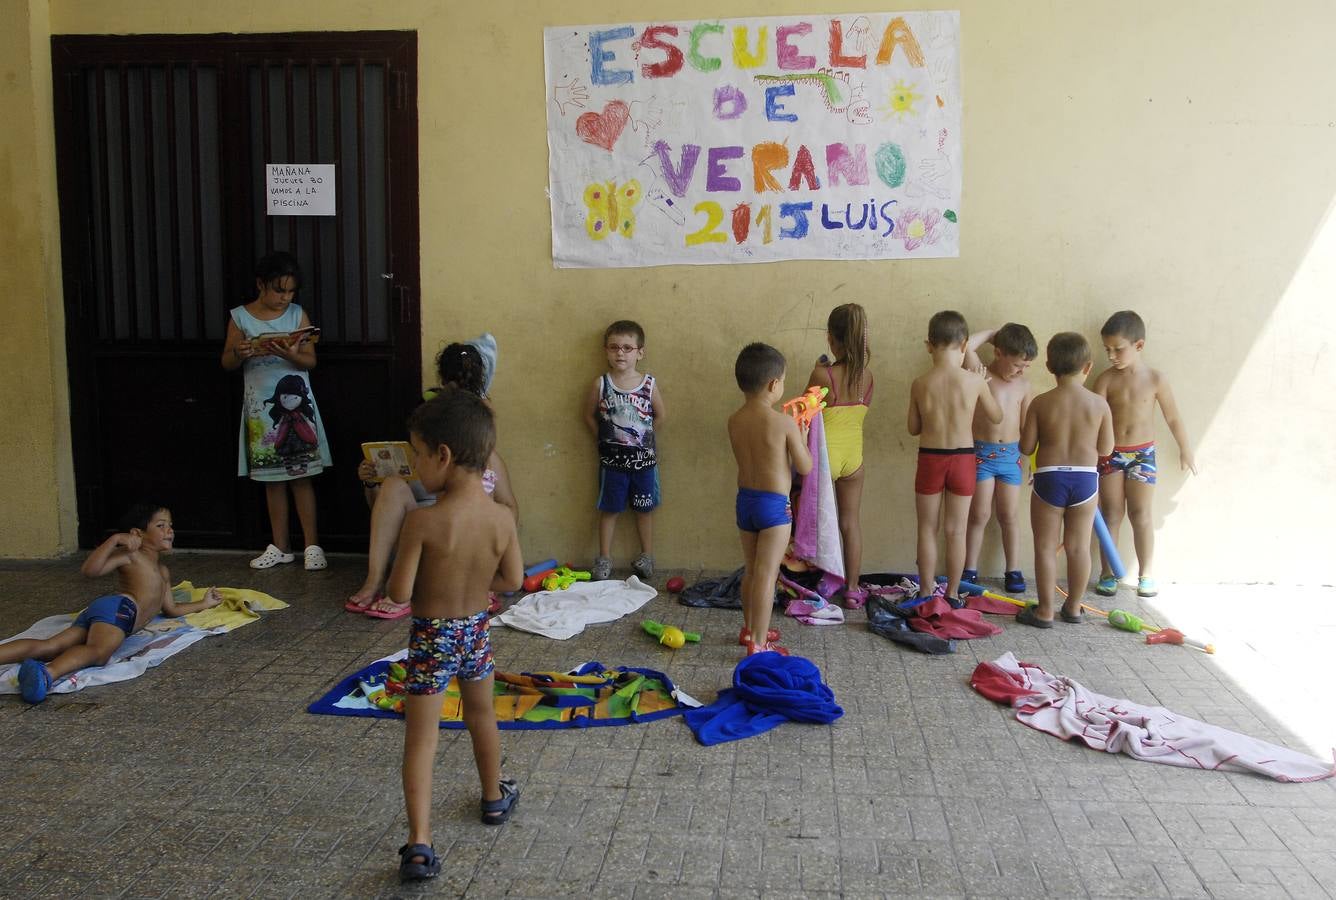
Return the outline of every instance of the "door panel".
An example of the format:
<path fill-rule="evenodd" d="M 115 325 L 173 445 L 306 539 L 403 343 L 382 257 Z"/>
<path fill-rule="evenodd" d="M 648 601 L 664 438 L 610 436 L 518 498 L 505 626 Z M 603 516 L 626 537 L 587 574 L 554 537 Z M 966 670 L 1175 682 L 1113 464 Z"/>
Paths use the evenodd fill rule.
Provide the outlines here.
<path fill-rule="evenodd" d="M 306 276 L 298 300 L 323 331 L 313 381 L 336 465 L 315 479 L 322 543 L 329 549 L 365 549 L 367 514 L 354 473 L 363 440 L 398 436 L 419 391 L 416 37 L 411 31 L 322 34 L 89 37 L 53 37 L 58 168 L 73 433 L 81 546 L 98 542 L 130 500 L 149 494 L 173 506 L 183 546 L 258 547 L 268 539 L 262 490 L 235 475 L 241 378 L 218 365 L 229 308 L 252 298 L 254 260 L 272 249 L 296 254 Z M 332 217 L 266 216 L 265 163 L 335 163 L 338 214 Z"/>

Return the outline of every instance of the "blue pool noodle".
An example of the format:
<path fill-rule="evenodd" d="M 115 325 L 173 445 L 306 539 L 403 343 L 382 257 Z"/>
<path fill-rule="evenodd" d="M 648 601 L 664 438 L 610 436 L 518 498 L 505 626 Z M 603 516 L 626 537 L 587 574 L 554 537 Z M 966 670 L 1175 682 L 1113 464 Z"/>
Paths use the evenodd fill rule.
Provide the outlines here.
<path fill-rule="evenodd" d="M 526 578 L 544 571 L 557 568 L 559 562 L 554 558 L 531 565 L 524 570 L 524 575 Z"/>
<path fill-rule="evenodd" d="M 1126 571 L 1117 549 L 1101 512 L 1097 506 L 1095 513 L 1093 526 L 1111 572 L 1115 578 L 1121 579 L 1125 576 Z"/>

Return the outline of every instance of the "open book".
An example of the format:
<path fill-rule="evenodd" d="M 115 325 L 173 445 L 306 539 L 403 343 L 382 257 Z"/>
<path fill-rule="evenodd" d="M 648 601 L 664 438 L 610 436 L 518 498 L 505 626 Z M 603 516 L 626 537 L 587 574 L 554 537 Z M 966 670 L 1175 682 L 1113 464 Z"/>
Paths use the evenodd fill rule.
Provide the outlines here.
<path fill-rule="evenodd" d="M 386 441 L 384 442 L 366 442 L 361 445 L 364 457 L 374 465 L 376 474 L 373 480 L 379 483 L 388 477 L 396 475 L 408 481 L 418 478 L 412 466 L 412 457 L 410 443 L 403 441 Z"/>
<path fill-rule="evenodd" d="M 261 334 L 250 340 L 252 350 L 256 353 L 267 352 L 266 344 L 277 343 L 291 348 L 307 342 L 314 343 L 318 341 L 321 331 L 319 327 L 312 325 L 289 332 L 273 332 Z"/>

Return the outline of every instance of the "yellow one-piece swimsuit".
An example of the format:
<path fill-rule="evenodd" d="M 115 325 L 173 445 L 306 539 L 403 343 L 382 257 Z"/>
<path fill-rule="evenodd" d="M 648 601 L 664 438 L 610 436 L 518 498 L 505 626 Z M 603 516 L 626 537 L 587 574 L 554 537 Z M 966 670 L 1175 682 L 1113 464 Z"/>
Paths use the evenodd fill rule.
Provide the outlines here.
<path fill-rule="evenodd" d="M 840 479 L 856 473 L 863 465 L 863 426 L 873 389 L 872 378 L 868 375 L 868 386 L 862 398 L 852 403 L 839 403 L 835 386 L 837 382 L 831 367 L 827 365 L 826 371 L 830 384 L 830 395 L 827 405 L 822 411 L 823 422 L 832 479 Z"/>

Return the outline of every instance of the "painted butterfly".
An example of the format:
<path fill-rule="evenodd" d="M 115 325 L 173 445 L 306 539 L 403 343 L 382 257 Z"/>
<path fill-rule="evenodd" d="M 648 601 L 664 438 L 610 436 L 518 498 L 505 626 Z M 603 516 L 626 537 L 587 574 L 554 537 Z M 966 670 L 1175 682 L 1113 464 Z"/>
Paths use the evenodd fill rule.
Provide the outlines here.
<path fill-rule="evenodd" d="M 641 202 L 641 191 L 639 181 L 632 179 L 619 186 L 616 181 L 591 183 L 587 186 L 584 193 L 584 202 L 589 210 L 585 228 L 592 240 L 603 240 L 609 233 L 616 232 L 628 239 L 633 237 L 635 226 L 635 207 Z"/>

